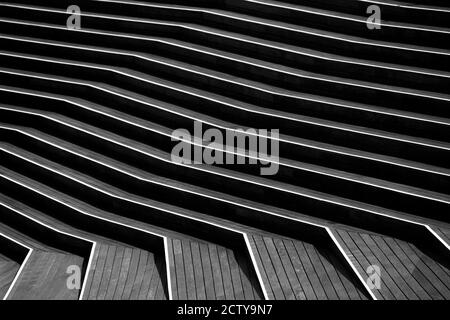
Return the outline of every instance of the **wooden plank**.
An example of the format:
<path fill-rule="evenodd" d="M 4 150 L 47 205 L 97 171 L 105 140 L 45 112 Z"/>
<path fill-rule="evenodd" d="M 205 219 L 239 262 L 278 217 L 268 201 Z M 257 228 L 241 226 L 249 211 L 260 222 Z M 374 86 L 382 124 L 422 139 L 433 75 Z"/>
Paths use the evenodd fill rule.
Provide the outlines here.
<path fill-rule="evenodd" d="M 244 295 L 244 291 L 241 278 L 241 271 L 240 266 L 239 266 L 234 253 L 231 249 L 227 249 L 228 262 L 230 267 L 231 278 L 233 287 L 234 295 L 234 299 L 239 300 L 244 300 L 245 296 Z"/>
<path fill-rule="evenodd" d="M 204 274 L 201 256 L 200 253 L 199 243 L 195 242 L 191 242 L 191 247 L 192 259 L 195 263 L 194 270 L 195 275 L 195 279 L 196 295 L 198 300 L 206 300 L 206 295 L 204 278 L 203 274 Z"/>
<path fill-rule="evenodd" d="M 156 298 L 154 299 L 159 300 L 167 300 L 167 296 L 165 291 L 164 286 L 162 281 L 160 281 L 160 285 L 158 286 Z"/>
<path fill-rule="evenodd" d="M 225 297 L 227 300 L 231 300 L 235 299 L 235 297 L 232 280 L 231 277 L 231 272 L 230 267 L 228 261 L 228 254 L 226 248 L 220 246 L 216 246 L 219 258 L 222 274 L 223 284 L 225 293 Z"/>
<path fill-rule="evenodd" d="M 323 288 L 321 283 L 311 262 L 308 254 L 305 247 L 304 243 L 299 241 L 292 242 L 293 243 L 301 262 L 304 267 L 305 272 L 308 277 L 316 295 L 317 299 L 322 300 L 327 299 L 325 291 Z"/>
<path fill-rule="evenodd" d="M 425 291 L 421 284 L 417 282 L 415 278 L 404 265 L 401 260 L 400 260 L 392 249 L 388 246 L 384 240 L 384 239 L 388 237 L 372 236 L 371 237 L 373 241 L 387 257 L 397 271 L 403 278 L 408 285 L 412 290 L 416 298 L 410 298 L 413 299 L 421 299 L 421 300 L 429 298 L 428 294 Z"/>
<path fill-rule="evenodd" d="M 85 286 L 85 290 L 83 298 L 84 299 L 88 300 L 90 296 L 90 291 L 91 289 L 97 263 L 99 254 L 101 247 L 102 247 L 100 243 L 98 243 L 95 247 L 94 253 L 92 259 L 91 266 L 89 272 L 87 276 L 88 276 Z"/>
<path fill-rule="evenodd" d="M 397 270 L 397 266 L 394 266 L 391 262 L 386 256 L 378 247 L 375 243 L 370 235 L 364 234 L 359 234 L 363 240 L 375 255 L 381 263 L 379 266 L 383 268 L 384 274 L 389 274 L 396 285 L 401 291 L 404 296 L 409 299 L 418 299 L 418 298 L 411 289 Z"/>
<path fill-rule="evenodd" d="M 128 275 L 131 262 L 131 258 L 133 253 L 133 249 L 128 247 L 125 250 L 120 272 L 120 274 L 117 285 L 114 295 L 114 300 L 120 300 L 122 297 L 127 280 Z"/>
<path fill-rule="evenodd" d="M 158 280 L 157 283 L 155 287 L 155 295 L 154 300 L 164 300 L 163 287 L 161 279 L 158 276 Z"/>
<path fill-rule="evenodd" d="M 69 254 L 64 254 L 57 252 L 51 252 L 35 251 L 31 256 L 28 263 L 25 267 L 21 276 L 15 286 L 15 291 L 11 293 L 10 299 L 23 299 L 27 300 L 32 299 L 68 299 L 73 300 L 78 299 L 79 289 L 70 290 L 67 286 L 67 267 L 72 264 L 82 265 L 84 258 Z"/>
<path fill-rule="evenodd" d="M 1 261 L 0 264 L 0 286 L 3 285 L 5 285 L 5 281 L 6 283 L 10 277 L 10 274 L 16 270 L 17 272 L 20 267 L 20 266 L 17 262 L 10 260 L 12 261 Z"/>
<path fill-rule="evenodd" d="M 342 273 L 338 272 L 337 275 L 341 281 L 348 295 L 348 299 L 353 300 L 367 300 L 367 299 L 361 291 L 355 284 L 355 283 L 346 277 L 348 276 Z"/>
<path fill-rule="evenodd" d="M 351 300 L 366 300 L 371 299 L 368 294 L 366 289 L 360 284 L 360 280 L 356 278 L 358 272 L 362 275 L 364 271 L 359 262 L 352 253 L 344 241 L 341 237 L 338 229 L 334 229 L 332 232 L 336 240 L 339 244 L 344 252 L 343 254 L 349 259 L 351 264 L 356 268 L 356 271 L 350 270 L 349 274 L 342 272 L 337 272 L 338 276 L 343 284 Z M 338 265 L 342 262 L 340 260 L 335 263 Z M 375 295 L 377 298 L 381 295 L 378 293 Z M 334 257 L 330 257 L 330 259 L 334 259 Z"/>
<path fill-rule="evenodd" d="M 147 300 L 155 300 L 157 296 L 159 287 L 160 285 L 160 276 L 157 270 L 156 260 L 155 262 L 155 267 L 152 273 L 149 289 L 147 296 Z"/>
<path fill-rule="evenodd" d="M 130 298 L 132 289 L 135 282 L 135 280 L 139 263 L 141 250 L 137 248 L 133 248 L 130 265 L 128 272 L 127 278 L 123 293 L 121 299 L 124 300 L 129 300 Z"/>
<path fill-rule="evenodd" d="M 167 282 L 165 277 L 158 273 L 159 284 L 156 293 L 157 291 L 155 299 L 158 300 L 167 300 L 167 294 L 166 292 Z M 162 268 L 164 264 L 164 260 L 162 259 L 157 259 L 156 262 L 159 268 L 163 269 Z"/>
<path fill-rule="evenodd" d="M 46 251 L 57 252 L 61 252 L 60 250 L 44 245 L 40 242 L 27 235 L 20 232 L 16 230 L 1 222 L 0 223 L 0 230 L 2 233 L 7 235 L 24 244 L 37 250 L 45 252 Z"/>
<path fill-rule="evenodd" d="M 157 273 L 155 260 L 154 255 L 155 254 L 149 253 L 148 255 L 147 262 L 145 268 L 143 280 L 137 300 L 146 300 L 147 298 L 148 293 L 150 289 L 151 280 L 154 272 L 156 272 Z"/>
<path fill-rule="evenodd" d="M 47 253 L 45 252 L 35 250 L 30 256 L 27 263 L 24 267 L 8 299 L 19 299 L 15 297 L 19 297 L 26 296 L 29 292 L 28 288 L 34 286 L 38 280 L 40 275 L 44 270 L 45 267 L 44 262 L 46 258 Z"/>
<path fill-rule="evenodd" d="M 17 263 L 13 261 L 8 261 L 10 262 L 5 262 L 0 264 L 0 301 L 4 297 L 13 281 L 20 267 L 21 266 Z"/>
<path fill-rule="evenodd" d="M 439 271 L 440 266 L 436 265 L 432 260 L 418 250 L 412 245 L 407 243 L 403 243 L 398 241 L 399 244 L 405 252 L 409 257 L 417 256 L 416 265 L 426 276 L 437 290 L 443 299 L 450 299 L 450 293 L 448 288 L 444 282 L 443 284 L 442 277 L 446 283 L 450 282 L 449 277 L 445 278 L 445 274 Z"/>
<path fill-rule="evenodd" d="M 1 270 L 2 262 L 6 262 L 13 261 L 11 260 L 3 254 L 0 251 L 0 272 Z M 3 198 L 1 193 L 0 196 L 0 201 Z"/>
<path fill-rule="evenodd" d="M 178 299 L 183 300 L 187 300 L 188 297 L 187 294 L 186 278 L 185 273 L 184 262 L 182 248 L 181 241 L 177 239 L 173 239 L 173 248 L 175 264 L 176 275 L 178 290 Z"/>
<path fill-rule="evenodd" d="M 172 239 L 168 238 L 167 241 L 167 249 L 168 261 L 167 261 L 169 268 L 169 275 L 171 282 L 172 298 L 173 300 L 177 300 L 179 299 L 178 290 L 177 277 L 175 261 L 173 243 Z"/>
<path fill-rule="evenodd" d="M 398 259 L 402 262 L 404 266 L 408 271 L 421 286 L 423 290 L 426 295 L 423 295 L 423 299 L 429 299 L 435 296 L 440 296 L 439 294 L 427 278 L 423 274 L 420 270 L 416 268 L 415 263 L 411 258 L 405 254 L 403 250 L 399 247 L 395 239 L 386 236 L 383 240 L 390 249 L 394 252 Z M 422 297 L 422 294 L 419 296 Z"/>
<path fill-rule="evenodd" d="M 365 243 L 360 238 L 358 234 L 351 232 L 340 232 L 341 235 L 345 242 L 349 247 L 351 251 L 360 262 L 362 266 L 364 274 L 363 272 L 362 276 L 367 275 L 367 268 L 372 265 L 382 266 L 380 262 L 378 262 L 373 253 L 369 249 Z M 380 289 L 373 289 L 372 292 L 380 292 L 383 298 L 389 300 L 395 300 L 396 298 L 391 291 L 390 286 L 385 282 L 389 281 L 393 283 L 388 274 L 386 277 L 381 277 L 380 281 L 381 285 Z M 359 238 L 358 243 L 354 241 L 354 238 Z"/>
<path fill-rule="evenodd" d="M 328 298 L 333 300 L 337 300 L 338 296 L 333 284 L 330 279 L 328 274 L 323 266 L 316 249 L 312 244 L 307 243 L 303 243 L 309 258 L 314 269 L 315 270 L 320 282 L 321 282 L 325 292 Z"/>
<path fill-rule="evenodd" d="M 341 233 L 345 234 L 347 233 L 338 229 L 334 229 L 333 232 L 334 236 L 340 245 L 344 252 L 344 253 L 356 269 L 353 273 L 359 273 L 360 275 L 364 275 L 366 270 L 364 270 L 360 262 L 356 257 L 362 257 L 362 252 L 358 249 L 354 252 L 351 250 L 341 236 Z M 371 299 L 366 288 L 359 290 L 357 289 L 361 287 L 360 280 L 350 281 L 347 276 L 339 273 L 338 274 L 347 290 L 352 300 L 366 300 Z M 375 292 L 374 294 L 377 299 L 384 299 L 380 292 Z M 352 243 L 354 241 L 350 240 Z"/>
<path fill-rule="evenodd" d="M 140 250 L 140 255 L 139 264 L 137 270 L 137 272 L 130 296 L 130 300 L 137 300 L 143 283 L 144 279 L 145 272 L 148 261 L 148 252 L 144 250 Z"/>
<path fill-rule="evenodd" d="M 121 268 L 125 252 L 125 247 L 121 246 L 116 247 L 116 252 L 113 263 L 113 267 L 111 271 L 110 279 L 106 292 L 105 299 L 108 300 L 112 300 L 114 297 L 115 291 L 117 287 L 119 281 Z"/>
<path fill-rule="evenodd" d="M 58 265 L 60 258 L 57 253 L 50 252 L 46 252 L 46 256 L 47 258 L 45 262 L 45 269 L 39 275 L 39 279 L 32 288 L 29 288 L 28 294 L 34 291 L 39 295 L 34 298 L 39 299 L 45 299 L 48 293 L 51 289 L 51 285 L 46 286 L 46 282 L 50 281 L 55 275 L 59 269 L 59 265 Z"/>
<path fill-rule="evenodd" d="M 185 270 L 186 284 L 188 300 L 196 300 L 197 298 L 196 294 L 196 290 L 194 270 L 195 266 L 193 264 L 190 241 L 188 240 L 183 240 L 182 242 L 183 258 Z M 196 260 L 196 264 L 198 263 Z"/>
<path fill-rule="evenodd" d="M 96 300 L 98 296 L 98 293 L 105 264 L 109 247 L 108 245 L 101 244 L 100 246 L 100 250 L 97 262 L 93 280 L 91 287 L 89 298 L 91 300 Z"/>
<path fill-rule="evenodd" d="M 317 256 L 318 256 L 320 261 L 326 272 L 337 294 L 339 299 L 346 300 L 350 298 L 348 293 L 342 282 L 340 276 L 337 274 L 342 272 L 337 270 L 331 261 L 333 255 L 327 251 L 328 254 L 325 256 L 320 250 L 316 249 Z"/>
<path fill-rule="evenodd" d="M 337 230 L 335 235 L 337 238 L 342 240 L 342 245 L 347 248 L 350 256 L 349 257 L 354 263 L 361 275 L 366 281 L 365 275 L 367 275 L 367 267 L 371 265 L 366 256 L 359 248 L 350 236 L 349 232 L 341 230 Z M 394 299 L 394 298 L 388 287 L 384 283 L 382 278 L 381 283 L 382 286 L 379 290 L 375 289 L 371 290 L 372 294 L 379 300 Z"/>
<path fill-rule="evenodd" d="M 113 268 L 113 264 L 116 253 L 116 246 L 109 246 L 107 257 L 105 263 L 104 271 L 103 273 L 101 282 L 97 297 L 98 300 L 104 300 L 106 296 L 108 287 L 110 281 L 111 273 Z"/>
<path fill-rule="evenodd" d="M 440 227 L 442 228 L 438 228 L 440 236 L 441 236 L 446 243 L 450 245 L 450 230 L 445 228 Z"/>
<path fill-rule="evenodd" d="M 429 257 L 426 253 L 422 252 L 419 248 L 412 244 L 409 245 L 412 249 L 421 259 L 434 273 L 440 279 L 442 284 L 444 285 L 447 290 L 450 288 L 450 270 L 436 261 Z"/>
<path fill-rule="evenodd" d="M 243 299 L 250 300 L 258 300 L 258 294 L 257 292 L 259 288 L 259 283 L 254 283 L 255 281 L 253 274 L 250 269 L 252 267 L 250 262 L 246 254 L 238 251 L 235 255 L 236 260 L 240 267 L 239 272 L 240 270 L 240 277 L 243 289 Z"/>
<path fill-rule="evenodd" d="M 317 297 L 315 293 L 311 283 L 305 270 L 301 260 L 295 248 L 294 241 L 285 239 L 283 242 L 284 248 L 285 248 L 298 280 L 302 288 L 304 293 L 307 300 L 317 300 Z"/>
<path fill-rule="evenodd" d="M 271 286 L 270 281 L 268 277 L 261 258 L 257 248 L 257 246 L 254 239 L 252 235 L 248 234 L 248 240 L 253 253 L 253 257 L 255 261 L 255 264 L 258 266 L 262 283 L 264 284 L 268 298 L 273 300 L 274 299 L 274 295 L 273 290 Z M 256 290 L 253 290 L 254 295 L 257 296 L 258 294 Z M 249 266 L 249 270 L 251 267 L 253 266 Z"/>
<path fill-rule="evenodd" d="M 283 265 L 273 242 L 271 238 L 263 236 L 263 240 L 269 257 L 271 261 L 276 273 L 284 295 L 286 300 L 291 300 L 295 298 L 295 295 L 287 276 Z"/>
<path fill-rule="evenodd" d="M 216 245 L 210 244 L 208 244 L 209 254 L 210 254 L 212 271 L 213 275 L 215 292 L 217 301 L 218 300 L 225 300 L 225 291 L 222 276 L 221 265 L 220 263 Z"/>
<path fill-rule="evenodd" d="M 300 300 L 306 300 L 306 296 L 300 283 L 288 253 L 285 247 L 284 243 L 284 239 L 277 238 L 273 238 L 273 240 L 277 253 L 280 258 L 292 289 L 294 294 L 293 298 Z"/>
<path fill-rule="evenodd" d="M 203 276 L 205 285 L 205 289 L 206 299 L 209 300 L 214 300 L 216 296 L 215 292 L 213 274 L 211 264 L 211 260 L 209 252 L 208 245 L 200 242 L 199 246 L 202 264 Z"/>
<path fill-rule="evenodd" d="M 58 254 L 59 258 L 57 263 L 58 269 L 54 274 L 54 276 L 50 278 L 46 282 L 48 286 L 49 290 L 45 294 L 45 299 L 68 300 L 79 300 L 80 289 L 69 289 L 67 286 L 67 271 L 68 267 L 74 265 L 78 266 L 82 268 L 84 260 L 82 257 L 70 254 Z"/>
<path fill-rule="evenodd" d="M 253 235 L 253 238 L 258 252 L 263 266 L 270 283 L 274 297 L 275 299 L 280 300 L 284 300 L 285 298 L 283 291 L 275 270 L 273 265 L 267 252 L 266 247 L 263 240 L 261 236 Z"/>
<path fill-rule="evenodd" d="M 333 284 L 340 282 L 336 289 L 339 295 L 340 299 L 345 299 L 356 300 L 367 299 L 364 294 L 367 291 L 361 292 L 360 286 L 357 285 L 357 276 L 355 271 L 346 269 L 349 267 L 345 263 L 345 261 L 343 266 L 340 258 L 336 254 L 332 253 L 328 253 L 329 248 L 325 248 L 323 254 L 319 249 L 318 252 L 319 256 L 325 268 L 332 279 Z M 352 257 L 352 263 L 355 263 L 356 268 L 360 267 L 358 262 Z M 342 244 L 343 242 L 339 235 L 335 235 L 337 240 Z M 345 253 L 349 251 L 347 247 L 344 244 L 342 247 Z"/>

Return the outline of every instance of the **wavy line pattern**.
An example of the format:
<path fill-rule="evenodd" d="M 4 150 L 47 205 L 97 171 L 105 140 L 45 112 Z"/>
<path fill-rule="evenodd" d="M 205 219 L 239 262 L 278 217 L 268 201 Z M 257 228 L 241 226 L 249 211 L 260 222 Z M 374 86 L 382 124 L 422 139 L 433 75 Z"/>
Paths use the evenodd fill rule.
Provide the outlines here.
<path fill-rule="evenodd" d="M 381 9 L 380 30 L 367 28 L 366 0 L 205 0 L 183 1 L 79 0 L 81 29 L 72 31 L 66 27 L 71 0 L 13 0 L 0 2 L 0 241 L 5 244 L 0 247 L 0 298 L 7 299 L 256 300 L 260 299 L 337 300 L 415 300 L 450 299 L 450 166 L 450 8 L 442 1 L 370 1 Z M 244 129 L 280 129 L 277 175 L 261 176 L 258 165 L 190 165 L 171 162 L 172 132 L 178 128 L 193 129 L 194 121 L 222 133 Z M 218 153 L 225 145 L 188 140 L 191 147 Z M 79 268 L 79 285 L 74 289 L 67 284 L 74 266 Z M 378 286 L 372 284 L 374 265 L 380 273 Z M 246 161 L 259 157 L 246 152 Z M 257 130 L 249 135 L 261 137 Z"/>

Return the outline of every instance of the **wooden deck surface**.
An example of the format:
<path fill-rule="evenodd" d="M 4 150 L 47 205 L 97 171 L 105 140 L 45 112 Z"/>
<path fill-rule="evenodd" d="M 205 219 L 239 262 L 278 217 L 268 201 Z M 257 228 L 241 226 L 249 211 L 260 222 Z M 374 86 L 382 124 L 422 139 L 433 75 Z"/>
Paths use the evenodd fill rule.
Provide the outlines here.
<path fill-rule="evenodd" d="M 130 247 L 100 244 L 96 249 L 90 270 L 90 274 L 86 286 L 85 298 L 89 300 L 167 300 L 168 298 L 166 274 L 164 268 L 164 261 L 159 257 L 147 251 Z"/>
<path fill-rule="evenodd" d="M 268 284 L 270 294 L 274 299 L 283 300 L 325 300 L 330 299 L 335 300 L 342 299 L 346 300 L 353 299 L 366 299 L 365 294 L 355 284 L 352 275 L 335 266 L 336 262 L 331 260 L 332 254 L 320 252 L 317 247 L 308 243 L 286 238 L 252 235 L 250 242 L 256 253 L 256 258 L 263 267 L 262 276 Z"/>
<path fill-rule="evenodd" d="M 77 300 L 79 296 L 79 289 L 69 289 L 67 285 L 68 275 L 67 271 L 70 266 L 77 266 L 81 268 L 83 264 L 83 258 L 74 255 L 51 252 L 36 250 L 31 255 L 20 275 L 17 282 L 8 298 L 15 300 Z"/>
<path fill-rule="evenodd" d="M 83 270 L 84 258 L 46 245 L 39 241 L 25 234 L 19 232 L 0 222 L 0 230 L 4 233 L 16 240 L 27 245 L 33 249 L 32 253 L 29 258 L 24 264 L 24 267 L 19 275 L 16 283 L 9 294 L 8 299 L 20 300 L 41 299 L 74 300 L 78 299 L 80 289 L 70 289 L 67 285 L 67 280 L 69 276 L 67 272 L 70 266 L 76 266 Z"/>
<path fill-rule="evenodd" d="M 174 299 L 189 300 L 258 300 L 263 298 L 259 283 L 255 276 L 255 273 L 250 271 L 253 267 L 241 252 L 234 251 L 225 247 L 209 243 L 202 243 L 177 239 L 170 239 L 168 243 L 169 260 L 171 264 L 170 272 L 172 281 L 172 290 Z"/>
<path fill-rule="evenodd" d="M 450 284 L 449 269 L 437 261 L 432 259 L 413 244 L 397 239 L 383 236 L 350 232 L 339 230 L 337 233 L 344 242 L 361 268 L 366 271 L 369 266 L 379 266 L 381 269 L 381 289 L 372 291 L 380 298 L 387 299 L 398 299 L 402 300 L 411 299 L 449 299 L 450 290 L 449 292 Z"/>
<path fill-rule="evenodd" d="M 5 295 L 9 289 L 20 267 L 20 264 L 12 260 L 5 256 L 3 256 L 0 252 L 0 299 L 2 299 Z"/>

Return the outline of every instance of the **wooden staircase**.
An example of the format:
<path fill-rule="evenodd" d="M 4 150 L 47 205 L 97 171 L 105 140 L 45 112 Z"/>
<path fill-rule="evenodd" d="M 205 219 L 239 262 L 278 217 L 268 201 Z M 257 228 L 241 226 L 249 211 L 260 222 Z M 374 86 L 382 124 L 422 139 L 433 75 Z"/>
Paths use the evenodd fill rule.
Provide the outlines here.
<path fill-rule="evenodd" d="M 170 0 L 148 1 L 114 0 L 79 0 L 81 30 L 66 28 L 68 0 L 16 0 L 0 2 L 0 202 L 2 234 L 49 249 L 35 249 L 29 259 L 0 250 L 0 297 L 9 290 L 8 299 L 248 299 L 344 299 L 450 299 L 450 8 L 445 1 L 380 1 L 381 29 L 368 30 L 366 9 L 371 3 L 364 0 Z M 171 161 L 172 132 L 180 127 L 191 131 L 196 121 L 223 133 L 240 128 L 280 129 L 278 174 L 263 177 L 256 165 L 183 165 Z M 83 271 L 82 287 L 74 292 L 64 287 L 67 265 L 80 265 Z M 372 265 L 381 269 L 381 286 L 376 289 L 367 283 Z M 49 289 L 36 291 L 35 281 Z M 52 276 L 40 279 L 41 272 Z"/>

